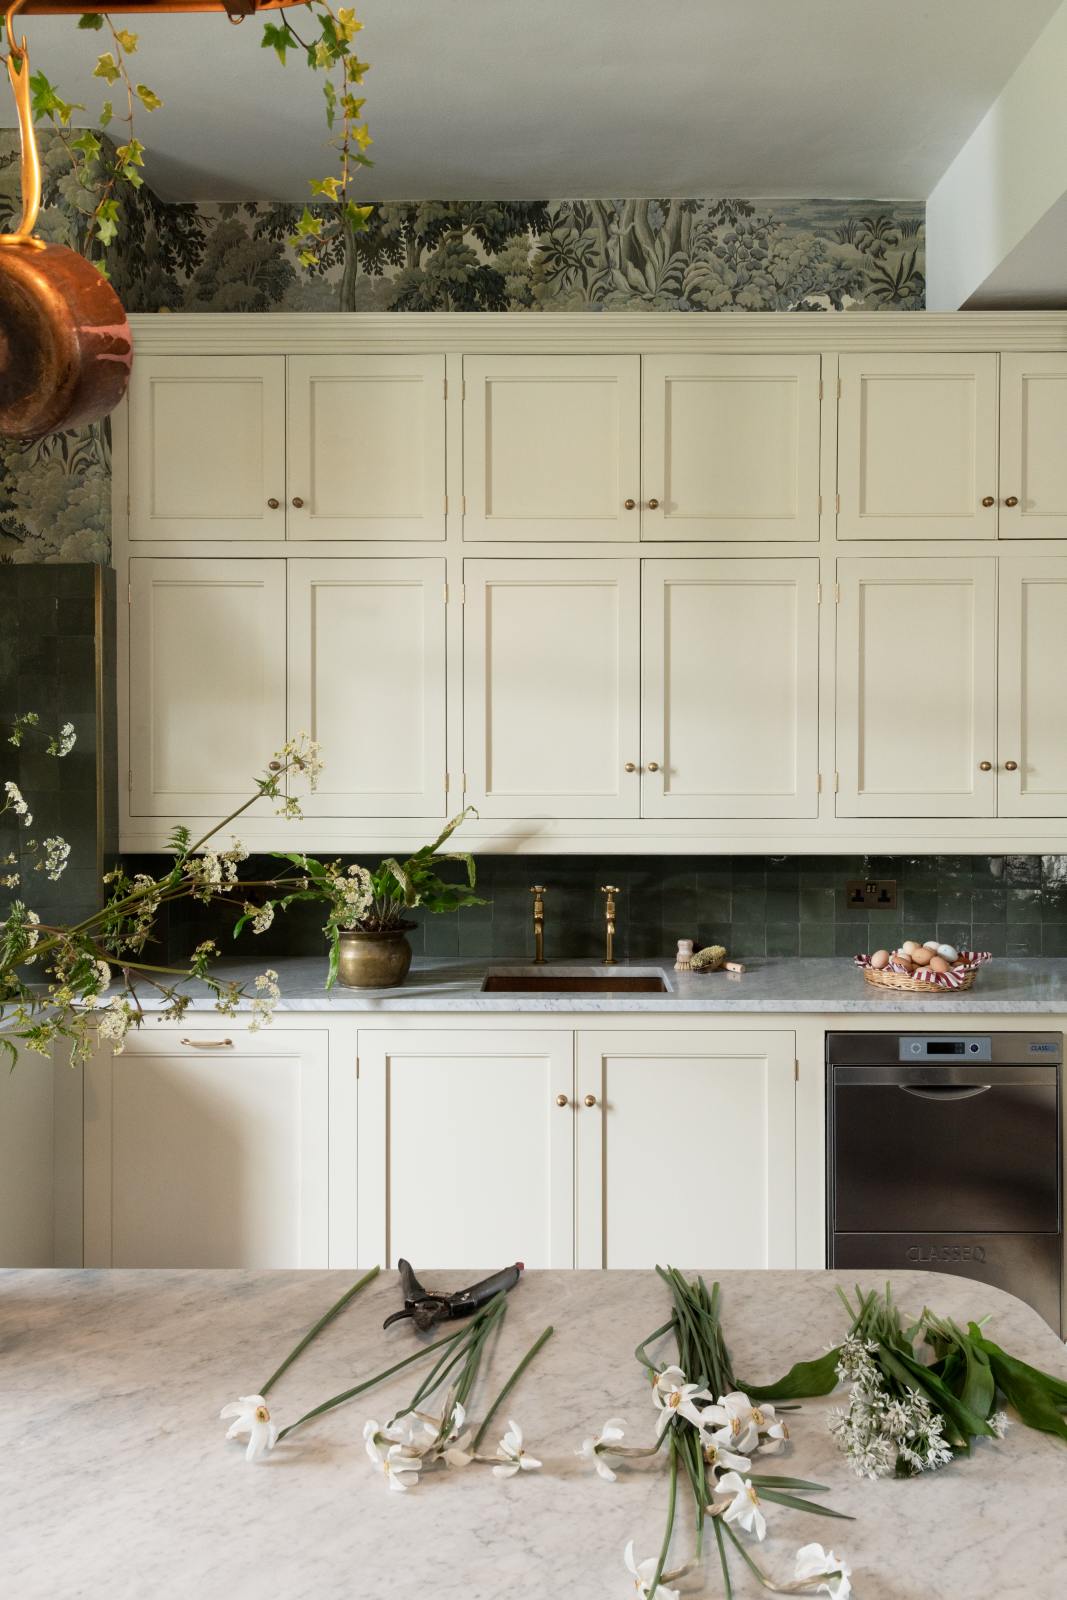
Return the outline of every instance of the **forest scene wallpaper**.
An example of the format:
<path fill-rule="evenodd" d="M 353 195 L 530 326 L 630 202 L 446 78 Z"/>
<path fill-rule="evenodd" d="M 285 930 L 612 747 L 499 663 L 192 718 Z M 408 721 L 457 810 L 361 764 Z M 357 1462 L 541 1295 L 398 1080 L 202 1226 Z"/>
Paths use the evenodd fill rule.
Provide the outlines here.
<path fill-rule="evenodd" d="M 112 282 L 129 312 L 381 312 L 518 311 L 833 312 L 923 309 L 924 207 L 917 202 L 720 198 L 573 199 L 534 201 L 418 201 L 375 205 L 367 231 L 340 239 L 333 254 L 310 272 L 299 265 L 288 241 L 302 208 L 283 204 L 165 204 L 145 185 L 123 213 L 108 259 Z M 109 560 L 110 436 L 106 423 L 46 439 L 32 446 L 0 443 L 0 560 L 16 562 Z M 84 204 L 62 147 L 45 139 L 42 235 L 80 250 L 84 244 Z M 17 208 L 18 136 L 0 130 L 0 231 Z"/>

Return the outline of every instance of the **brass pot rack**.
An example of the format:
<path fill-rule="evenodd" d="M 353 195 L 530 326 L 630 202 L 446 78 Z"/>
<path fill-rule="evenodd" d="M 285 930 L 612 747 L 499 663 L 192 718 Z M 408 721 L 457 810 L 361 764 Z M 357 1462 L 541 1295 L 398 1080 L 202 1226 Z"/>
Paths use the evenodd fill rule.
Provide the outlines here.
<path fill-rule="evenodd" d="M 25 15 L 47 15 L 118 14 L 225 13 L 234 23 L 259 13 L 304 4 L 306 0 L 115 0 L 111 3 L 87 0 L 27 0 L 18 9 Z M 7 13 L 8 4 L 0 4 L 0 14 Z"/>

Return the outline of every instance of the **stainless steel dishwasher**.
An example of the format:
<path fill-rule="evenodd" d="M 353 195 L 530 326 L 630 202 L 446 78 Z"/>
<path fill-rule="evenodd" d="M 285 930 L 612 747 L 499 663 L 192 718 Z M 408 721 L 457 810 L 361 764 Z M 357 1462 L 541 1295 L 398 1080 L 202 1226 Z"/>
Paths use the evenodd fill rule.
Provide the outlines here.
<path fill-rule="evenodd" d="M 1060 1094 L 1063 1035 L 1051 1033 L 828 1033 L 827 1037 L 827 1264 L 839 1268 L 923 1268 L 962 1275 L 995 1285 L 1030 1303 L 1060 1334 L 1062 1249 Z"/>

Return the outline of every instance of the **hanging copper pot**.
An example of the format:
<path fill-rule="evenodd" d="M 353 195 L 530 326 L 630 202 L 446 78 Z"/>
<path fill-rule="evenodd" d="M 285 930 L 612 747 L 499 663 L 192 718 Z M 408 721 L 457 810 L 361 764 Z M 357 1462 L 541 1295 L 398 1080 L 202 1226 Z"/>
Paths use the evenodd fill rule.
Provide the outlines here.
<path fill-rule="evenodd" d="M 11 21 L 23 0 L 14 0 L 4 19 L 8 42 L 6 65 L 17 108 L 21 142 L 22 217 L 16 232 L 0 235 L 0 437 L 30 440 L 97 420 L 115 408 L 127 388 L 132 358 L 131 336 L 124 310 L 113 289 L 97 270 L 76 251 L 35 238 L 33 231 L 40 206 L 41 174 L 30 100 L 30 69 L 25 37 L 16 43 Z"/>

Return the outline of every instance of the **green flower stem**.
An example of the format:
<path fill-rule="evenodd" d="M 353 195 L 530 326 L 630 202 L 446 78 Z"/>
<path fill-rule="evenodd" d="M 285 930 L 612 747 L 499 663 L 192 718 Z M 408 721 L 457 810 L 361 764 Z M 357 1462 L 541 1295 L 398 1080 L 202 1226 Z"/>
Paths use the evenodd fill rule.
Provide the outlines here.
<path fill-rule="evenodd" d="M 712 1516 L 712 1525 L 715 1533 L 723 1578 L 724 1600 L 733 1600 L 733 1589 L 730 1574 L 727 1553 L 725 1546 L 721 1519 L 717 1516 Z"/>
<path fill-rule="evenodd" d="M 444 1345 L 453 1343 L 458 1336 L 453 1335 L 451 1339 L 443 1340 L 415 1352 L 381 1372 L 320 1404 L 279 1432 L 279 1441 L 305 1423 L 373 1387 L 395 1373 L 413 1364 Z"/>
<path fill-rule="evenodd" d="M 670 1463 L 670 1479 L 666 1528 L 656 1568 L 648 1592 L 648 1600 L 653 1600 L 661 1580 L 667 1557 L 674 1526 L 676 1509 L 678 1469 L 677 1456 L 678 1446 L 676 1437 L 672 1429 Z"/>
<path fill-rule="evenodd" d="M 310 1329 L 275 1371 L 261 1387 L 260 1392 L 265 1397 L 277 1381 L 311 1343 L 325 1328 L 380 1272 L 380 1267 L 376 1265 L 338 1299 L 335 1303 Z"/>
<path fill-rule="evenodd" d="M 555 1331 L 550 1324 L 544 1330 L 522 1358 L 490 1406 L 472 1442 L 472 1453 L 477 1451 L 494 1416 L 517 1383 L 526 1369 Z"/>
<path fill-rule="evenodd" d="M 647 1356 L 647 1346 L 668 1332 L 674 1325 L 674 1317 L 646 1337 L 635 1349 L 635 1359 L 650 1372 L 654 1373 L 659 1370 L 656 1364 Z"/>

